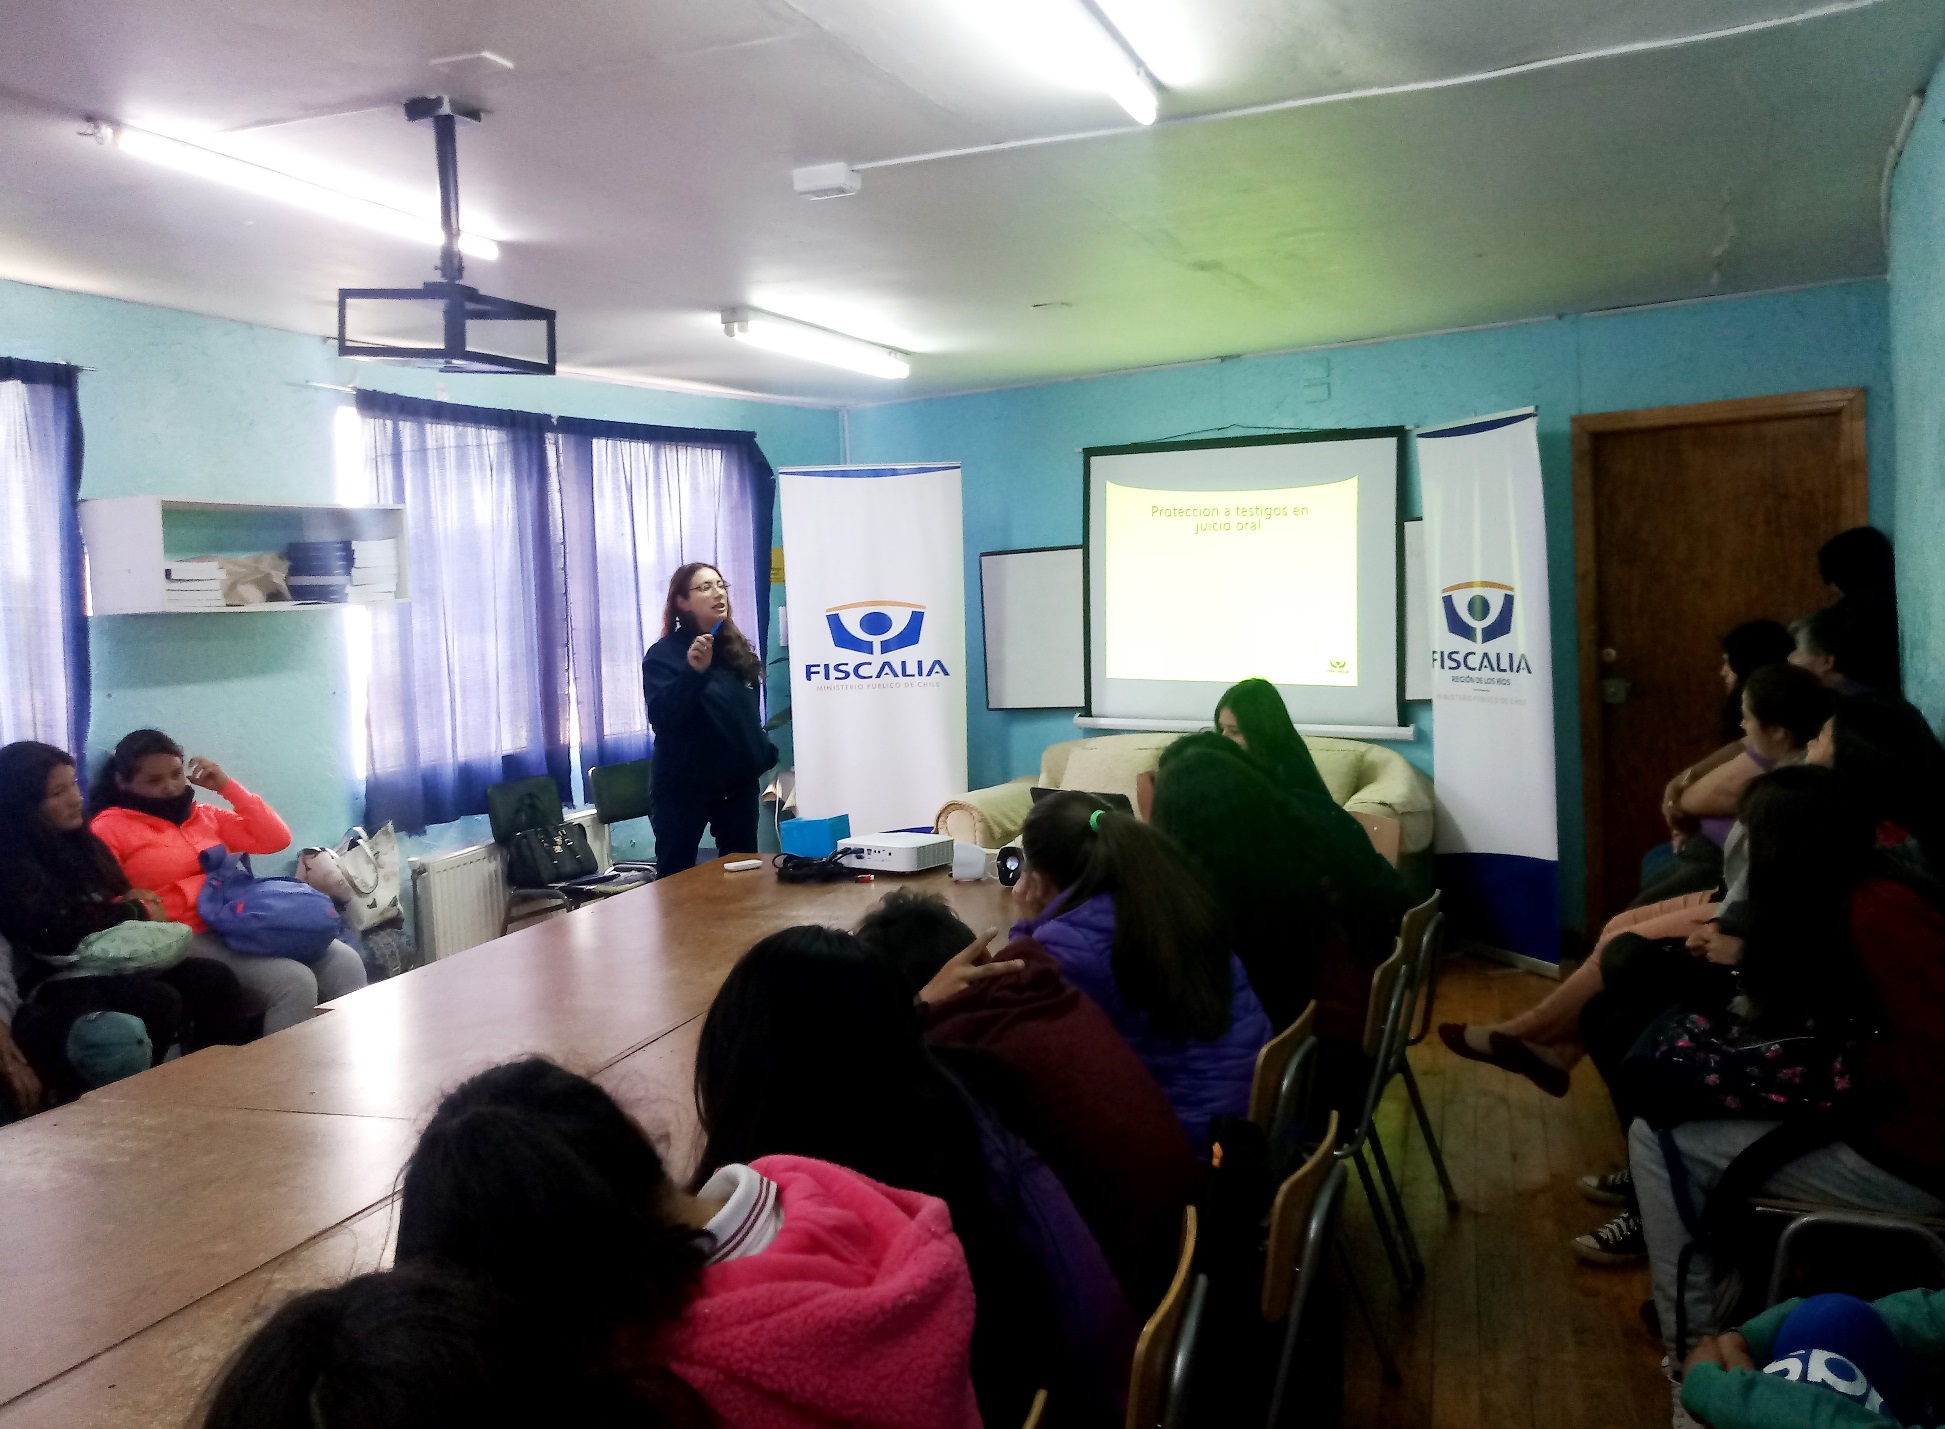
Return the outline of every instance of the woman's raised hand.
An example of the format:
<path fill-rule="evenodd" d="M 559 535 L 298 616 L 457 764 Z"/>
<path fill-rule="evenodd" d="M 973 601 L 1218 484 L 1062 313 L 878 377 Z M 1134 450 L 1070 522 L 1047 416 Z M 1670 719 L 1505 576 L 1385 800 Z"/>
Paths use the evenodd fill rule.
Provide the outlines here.
<path fill-rule="evenodd" d="M 218 794 L 231 782 L 229 776 L 215 761 L 200 756 L 189 759 L 185 771 L 190 783 Z"/>
<path fill-rule="evenodd" d="M 704 634 L 696 637 L 687 651 L 687 662 L 692 669 L 699 673 L 706 672 L 712 663 L 714 635 Z"/>
<path fill-rule="evenodd" d="M 976 936 L 968 946 L 943 965 L 939 972 L 920 990 L 917 998 L 928 1006 L 950 999 L 977 983 L 1018 972 L 1025 967 L 1022 960 L 993 961 L 993 945 L 1000 935 L 999 928 L 990 928 Z"/>

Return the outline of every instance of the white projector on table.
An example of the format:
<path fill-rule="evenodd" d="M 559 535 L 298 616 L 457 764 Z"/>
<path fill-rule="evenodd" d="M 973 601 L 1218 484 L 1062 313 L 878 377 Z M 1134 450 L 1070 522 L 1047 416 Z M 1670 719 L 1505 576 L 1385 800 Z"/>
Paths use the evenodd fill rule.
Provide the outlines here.
<path fill-rule="evenodd" d="M 838 842 L 839 861 L 847 865 L 873 871 L 912 872 L 950 865 L 953 855 L 953 840 L 948 836 L 926 833 L 891 832 L 843 839 Z"/>

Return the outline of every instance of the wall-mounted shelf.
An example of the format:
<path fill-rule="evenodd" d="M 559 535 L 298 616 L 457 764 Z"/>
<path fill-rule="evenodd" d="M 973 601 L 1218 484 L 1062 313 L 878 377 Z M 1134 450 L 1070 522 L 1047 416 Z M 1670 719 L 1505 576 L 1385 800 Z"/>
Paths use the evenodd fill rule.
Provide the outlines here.
<path fill-rule="evenodd" d="M 345 603 L 300 601 L 187 609 L 168 601 L 165 568 L 169 562 L 204 556 L 240 556 L 283 551 L 293 541 L 338 540 L 393 540 L 398 570 L 394 601 L 409 600 L 409 568 L 404 507 L 395 505 L 375 506 L 295 505 L 170 499 L 150 495 L 86 499 L 77 504 L 87 555 L 91 615 L 166 613 L 220 614 L 350 608 Z"/>

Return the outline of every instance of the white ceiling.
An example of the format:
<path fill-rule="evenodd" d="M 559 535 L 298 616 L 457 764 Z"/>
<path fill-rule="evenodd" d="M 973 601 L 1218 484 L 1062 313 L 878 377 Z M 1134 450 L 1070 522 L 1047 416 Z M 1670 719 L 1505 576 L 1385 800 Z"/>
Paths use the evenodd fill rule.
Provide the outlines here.
<path fill-rule="evenodd" d="M 324 334 L 339 285 L 413 284 L 431 275 L 432 251 L 158 169 L 76 137 L 85 114 L 194 134 L 300 119 L 209 140 L 252 158 L 335 168 L 431 203 L 431 135 L 399 117 L 397 100 L 446 88 L 490 111 L 460 138 L 464 211 L 506 240 L 501 261 L 468 265 L 486 292 L 559 308 L 564 367 L 836 402 L 874 401 L 1184 360 L 1882 273 L 1880 170 L 1905 103 L 1945 50 L 1945 4 L 1889 0 L 1784 26 L 1444 88 L 867 171 L 861 196 L 814 203 L 791 193 L 791 168 L 839 159 L 854 163 L 1126 125 L 1113 102 L 1022 67 L 966 17 L 973 0 L 330 0 L 268 6 L 231 0 L 0 1 L 0 275 Z M 1164 83 L 1163 118 L 1464 74 L 1789 17 L 1803 0 L 1103 0 Z M 916 353 L 912 378 L 890 384 L 747 349 L 722 337 L 715 313 L 742 303 L 822 323 Z M 487 49 L 517 64 L 497 77 L 443 77 L 430 60 Z"/>

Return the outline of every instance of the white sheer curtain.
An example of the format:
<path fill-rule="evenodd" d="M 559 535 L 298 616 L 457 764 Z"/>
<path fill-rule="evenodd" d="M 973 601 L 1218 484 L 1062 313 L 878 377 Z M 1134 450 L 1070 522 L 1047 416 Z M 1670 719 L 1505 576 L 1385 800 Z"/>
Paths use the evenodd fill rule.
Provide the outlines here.
<path fill-rule="evenodd" d="M 712 563 L 731 585 L 732 617 L 761 660 L 768 626 L 769 580 L 768 556 L 774 476 L 750 434 L 587 424 L 595 435 L 564 419 L 553 441 L 561 484 L 569 589 L 570 651 L 582 764 L 607 764 L 646 757 L 651 747 L 639 666 L 646 647 L 659 638 L 668 582 L 677 568 L 693 560 Z"/>
<path fill-rule="evenodd" d="M 78 758 L 84 755 L 88 710 L 87 642 L 75 500 L 80 454 L 74 368 L 0 360 L 0 671 L 0 744 L 28 738 L 64 747 Z"/>

